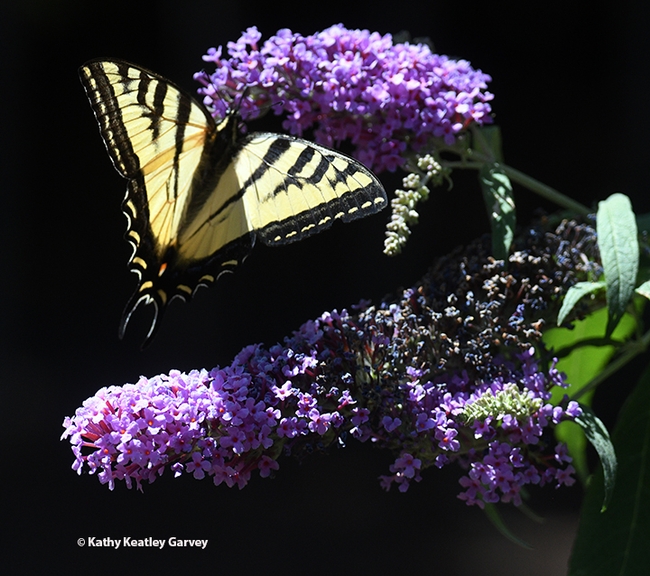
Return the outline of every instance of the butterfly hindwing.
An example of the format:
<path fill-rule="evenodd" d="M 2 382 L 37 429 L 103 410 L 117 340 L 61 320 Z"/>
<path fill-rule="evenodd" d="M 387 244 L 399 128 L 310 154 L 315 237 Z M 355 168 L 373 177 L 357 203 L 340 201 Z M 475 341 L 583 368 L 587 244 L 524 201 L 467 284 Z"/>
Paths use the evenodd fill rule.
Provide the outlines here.
<path fill-rule="evenodd" d="M 179 250 L 187 257 L 199 254 L 206 256 L 213 252 L 215 245 L 225 245 L 251 230 L 267 245 L 278 245 L 296 241 L 326 229 L 337 219 L 348 221 L 376 212 L 387 204 L 383 188 L 376 177 L 351 158 L 307 141 L 284 135 L 267 133 L 254 133 L 241 139 L 231 161 L 220 174 L 213 193 L 204 201 L 179 235 Z M 244 213 L 245 217 L 232 217 Z"/>
<path fill-rule="evenodd" d="M 327 228 L 337 219 L 349 221 L 380 210 L 387 204 L 385 191 L 374 175 L 355 160 L 332 150 L 291 136 L 267 133 L 239 134 L 237 116 L 233 113 L 217 124 L 204 107 L 170 81 L 150 71 L 119 60 L 94 60 L 80 68 L 81 79 L 91 103 L 110 157 L 119 173 L 129 181 L 123 207 L 129 222 L 126 236 L 134 248 L 129 267 L 140 276 L 138 288 L 126 306 L 120 329 L 122 335 L 133 311 L 141 303 L 154 304 L 155 313 L 145 344 L 153 337 L 165 308 L 171 299 L 178 297 L 188 301 L 199 286 L 211 283 L 222 273 L 234 269 L 249 253 L 257 236 L 267 244 L 278 245 L 298 240 Z"/>

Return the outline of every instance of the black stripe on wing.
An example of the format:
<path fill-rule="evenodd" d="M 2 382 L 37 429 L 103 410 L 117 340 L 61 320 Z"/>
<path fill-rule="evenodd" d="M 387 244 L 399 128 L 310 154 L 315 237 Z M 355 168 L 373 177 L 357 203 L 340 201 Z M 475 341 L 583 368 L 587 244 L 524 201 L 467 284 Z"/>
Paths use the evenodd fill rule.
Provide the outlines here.
<path fill-rule="evenodd" d="M 133 147 L 127 126 L 124 120 L 122 103 L 126 103 L 125 107 L 138 106 L 139 114 L 129 118 L 128 123 L 135 125 L 139 119 L 147 119 L 149 124 L 144 129 L 149 131 L 152 143 L 161 136 L 161 119 L 176 124 L 175 144 L 176 152 L 174 161 L 177 163 L 183 144 L 186 126 L 191 114 L 193 99 L 181 89 L 169 81 L 149 71 L 119 60 L 103 61 L 98 60 L 89 62 L 80 68 L 80 77 L 100 127 L 100 132 L 114 166 L 124 178 L 135 178 L 142 168 L 140 160 Z M 171 87 L 177 96 L 173 110 L 165 111 L 164 101 L 168 94 Z M 118 84 L 123 92 L 118 95 L 114 86 Z M 133 95 L 133 103 L 127 103 L 129 95 Z M 211 119 L 206 113 L 206 121 L 212 123 Z M 110 78 L 116 76 L 120 81 Z"/>
<path fill-rule="evenodd" d="M 374 174 L 357 161 L 341 153 L 314 145 L 307 141 L 283 135 L 267 135 L 274 139 L 257 168 L 242 186 L 239 196 L 247 190 L 264 185 L 264 175 L 273 170 L 284 172 L 280 169 L 287 161 L 284 157 L 295 151 L 295 146 L 302 147 L 301 151 L 273 190 L 260 190 L 265 202 L 273 202 L 273 198 L 285 193 L 291 188 L 300 190 L 307 194 L 314 194 L 309 188 L 316 188 L 322 197 L 331 196 L 308 209 L 270 223 L 255 232 L 264 243 L 270 245 L 282 245 L 300 240 L 329 228 L 336 219 L 348 222 L 382 210 L 388 204 L 384 188 Z M 348 187 L 348 192 L 333 193 L 341 184 Z M 318 161 L 306 175 L 301 175 L 304 169 L 313 164 L 316 157 Z M 350 177 L 356 183 L 354 188 L 349 188 Z M 368 183 L 364 185 L 355 178 L 365 179 Z M 343 162 L 344 168 L 336 167 Z"/>
<path fill-rule="evenodd" d="M 92 61 L 80 68 L 80 78 L 83 85 L 100 128 L 100 133 L 116 170 L 124 177 L 133 177 L 140 172 L 139 160 L 134 151 L 126 128 L 122 119 L 122 114 L 113 85 L 106 74 L 102 62 Z M 123 70 L 125 65 L 118 64 L 118 68 Z"/>

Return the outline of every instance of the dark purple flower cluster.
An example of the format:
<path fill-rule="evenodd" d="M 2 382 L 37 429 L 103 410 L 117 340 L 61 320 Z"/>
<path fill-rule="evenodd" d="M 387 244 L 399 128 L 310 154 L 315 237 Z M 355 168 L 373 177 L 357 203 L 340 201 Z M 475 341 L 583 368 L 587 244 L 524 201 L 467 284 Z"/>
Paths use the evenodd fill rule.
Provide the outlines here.
<path fill-rule="evenodd" d="M 534 349 L 530 348 L 513 362 L 499 362 L 501 375 L 485 382 L 470 382 L 466 374 L 454 374 L 427 382 L 420 380 L 424 372 L 408 371 L 413 380 L 403 387 L 409 393 L 401 395 L 398 402 L 385 405 L 384 410 L 390 410 L 400 427 L 386 428 L 384 434 L 373 439 L 389 446 L 401 447 L 400 455 L 391 467 L 392 475 L 382 477 L 382 484 L 387 490 L 393 482 L 404 492 L 412 481 L 421 481 L 419 470 L 433 465 L 440 468 L 454 461 L 469 469 L 469 473 L 459 481 L 466 490 L 458 496 L 469 504 L 483 505 L 500 501 L 521 504 L 520 489 L 527 484 L 543 485 L 549 482 L 570 485 L 574 482 L 571 460 L 562 445 L 555 445 L 555 456 L 552 456 L 552 437 L 544 437 L 550 427 L 564 420 L 573 420 L 582 413 L 578 403 L 571 401 L 564 407 L 549 404 L 552 386 L 564 386 L 563 376 L 552 367 L 545 373 L 534 359 Z"/>
<path fill-rule="evenodd" d="M 432 53 L 427 45 L 403 43 L 394 44 L 391 36 L 362 30 L 352 30 L 336 25 L 313 35 L 305 36 L 283 29 L 259 46 L 261 35 L 256 28 L 249 28 L 238 41 L 227 44 L 228 57 L 222 57 L 222 48 L 211 48 L 203 59 L 216 65 L 214 73 L 198 72 L 194 77 L 204 85 L 199 92 L 216 117 L 223 119 L 234 102 L 245 119 L 256 117 L 261 111 L 272 110 L 278 115 L 287 113 L 284 128 L 296 136 L 313 127 L 316 141 L 330 147 L 349 139 L 355 147 L 354 154 L 360 161 L 376 171 L 393 170 L 405 162 L 405 151 L 418 152 L 434 138 L 450 146 L 471 123 L 484 124 L 492 122 L 490 103 L 493 95 L 486 90 L 490 76 L 471 68 L 468 62 Z"/>
<path fill-rule="evenodd" d="M 277 468 L 280 454 L 300 456 L 328 446 L 343 444 L 348 436 L 394 451 L 396 460 L 381 485 L 405 490 L 426 468 L 458 463 L 467 470 L 460 497 L 472 505 L 500 501 L 520 503 L 520 488 L 525 485 L 571 485 L 573 469 L 564 447 L 553 440 L 552 428 L 561 421 L 575 419 L 582 411 L 574 401 L 555 406 L 549 403 L 551 387 L 565 385 L 540 340 L 542 326 L 556 317 L 559 300 L 572 284 L 599 272 L 595 232 L 590 226 L 564 221 L 552 231 L 534 227 L 518 240 L 508 266 L 490 258 L 490 240 L 485 238 L 444 259 L 415 288 L 404 291 L 399 300 L 352 314 L 331 312 L 305 324 L 283 343 L 267 349 L 258 345 L 246 347 L 229 367 L 143 378 L 136 384 L 102 389 L 64 422 L 64 438 L 70 437 L 76 459 L 73 466 L 80 474 L 85 466 L 112 488 L 116 479 L 141 488 L 143 481 L 151 482 L 168 467 L 177 475 L 186 472 L 199 479 L 210 475 L 216 484 L 244 486 L 256 469 L 264 478 Z"/>

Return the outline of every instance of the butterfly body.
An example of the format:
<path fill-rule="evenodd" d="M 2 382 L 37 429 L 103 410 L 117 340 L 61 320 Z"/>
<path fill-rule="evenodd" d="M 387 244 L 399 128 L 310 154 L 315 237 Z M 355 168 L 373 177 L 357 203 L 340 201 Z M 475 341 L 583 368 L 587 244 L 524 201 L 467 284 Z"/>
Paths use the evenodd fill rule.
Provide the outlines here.
<path fill-rule="evenodd" d="M 280 245 L 299 240 L 327 228 L 337 219 L 348 221 L 379 211 L 388 203 L 383 188 L 374 175 L 354 160 L 333 150 L 287 135 L 268 133 L 240 134 L 238 116 L 232 113 L 217 123 L 205 108 L 167 79 L 135 65 L 116 60 L 94 60 L 80 68 L 80 76 L 96 116 L 106 147 L 116 169 L 128 182 L 123 208 L 129 222 L 126 236 L 134 248 L 129 266 L 139 277 L 138 289 L 126 305 L 120 328 L 121 336 L 133 312 L 141 303 L 153 304 L 156 312 L 146 342 L 153 337 L 165 307 L 174 298 L 189 300 L 199 286 L 211 284 L 225 271 L 231 271 L 245 259 L 258 238 L 268 245 Z"/>

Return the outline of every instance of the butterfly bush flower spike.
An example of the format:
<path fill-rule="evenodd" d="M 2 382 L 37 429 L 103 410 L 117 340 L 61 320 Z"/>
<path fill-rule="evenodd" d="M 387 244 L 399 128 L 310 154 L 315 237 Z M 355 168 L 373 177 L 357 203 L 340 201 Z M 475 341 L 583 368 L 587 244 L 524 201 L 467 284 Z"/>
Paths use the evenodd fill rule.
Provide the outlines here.
<path fill-rule="evenodd" d="M 306 36 L 284 29 L 261 44 L 261 33 L 255 28 L 249 28 L 237 42 L 228 43 L 226 57 L 221 48 L 209 50 L 203 59 L 214 64 L 216 69 L 213 73 L 199 72 L 194 76 L 203 85 L 199 90 L 204 102 L 220 119 L 227 114 L 229 103 L 238 103 L 244 119 L 257 116 L 261 110 L 273 110 L 276 115 L 287 114 L 283 126 L 293 134 L 300 136 L 305 130 L 314 128 L 316 142 L 330 147 L 348 139 L 354 146 L 354 156 L 377 172 L 394 169 L 405 162 L 407 150 L 418 152 L 433 138 L 440 138 L 449 146 L 472 124 L 491 123 L 491 94 L 486 89 L 491 77 L 472 68 L 468 62 L 432 53 L 429 47 L 423 44 L 393 43 L 392 36 L 361 30 L 350 30 L 338 24 L 313 35 Z"/>
<path fill-rule="evenodd" d="M 377 173 L 401 167 L 410 172 L 421 174 L 415 155 L 438 155 L 440 151 L 455 147 L 470 126 L 492 123 L 490 102 L 494 96 L 486 89 L 491 76 L 472 68 L 468 62 L 433 53 L 426 44 L 394 43 L 391 36 L 365 30 L 350 30 L 339 24 L 307 37 L 284 28 L 263 43 L 257 28 L 249 28 L 238 41 L 228 43 L 225 55 L 222 47 L 210 49 L 202 59 L 215 65 L 214 72 L 199 72 L 194 76 L 202 85 L 198 92 L 216 117 L 222 119 L 233 105 L 238 107 L 244 119 L 253 118 L 271 109 L 276 115 L 285 115 L 284 128 L 294 135 L 302 136 L 305 131 L 312 130 L 314 139 L 325 146 L 334 147 L 345 141 L 351 143 L 353 156 Z M 394 216 L 388 231 L 385 250 L 389 254 L 397 253 L 408 236 L 408 226 L 416 220 L 415 204 L 427 196 L 425 181 L 420 187 L 409 182 L 393 204 Z"/>
<path fill-rule="evenodd" d="M 196 479 L 211 478 L 214 483 L 243 488 L 256 473 L 265 478 L 278 472 L 282 456 L 301 458 L 330 447 L 342 446 L 353 438 L 391 451 L 396 457 L 380 485 L 406 491 L 412 482 L 421 482 L 427 469 L 457 464 L 462 470 L 460 498 L 471 506 L 501 501 L 520 504 L 523 485 L 572 485 L 574 471 L 565 447 L 554 440 L 553 429 L 559 422 L 575 420 L 582 412 L 578 404 L 566 399 L 558 405 L 550 404 L 551 390 L 566 383 L 541 343 L 542 327 L 557 316 L 561 296 L 576 282 L 603 273 L 597 259 L 596 232 L 588 225 L 564 222 L 554 229 L 532 227 L 518 241 L 507 265 L 490 257 L 490 239 L 483 239 L 443 259 L 417 285 L 404 291 L 399 299 L 352 313 L 332 311 L 304 324 L 282 343 L 269 348 L 254 344 L 243 349 L 229 366 L 183 373 L 176 371 L 127 385 L 102 389 L 64 422 L 64 439 L 69 437 L 75 458 L 73 467 L 78 473 L 87 470 L 112 489 L 118 480 L 141 489 L 169 468 L 175 476 L 190 474 Z M 585 313 L 579 306 L 571 314 Z"/>
<path fill-rule="evenodd" d="M 416 207 L 418 203 L 427 199 L 430 193 L 429 184 L 440 185 L 445 178 L 449 178 L 450 170 L 443 167 L 430 153 L 423 156 L 418 156 L 415 167 L 411 167 L 409 173 L 403 180 L 403 189 L 397 189 L 391 202 L 392 208 L 392 216 L 387 228 L 384 252 L 388 255 L 394 255 L 399 254 L 410 236 L 410 226 L 417 224 L 419 217 Z"/>

